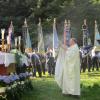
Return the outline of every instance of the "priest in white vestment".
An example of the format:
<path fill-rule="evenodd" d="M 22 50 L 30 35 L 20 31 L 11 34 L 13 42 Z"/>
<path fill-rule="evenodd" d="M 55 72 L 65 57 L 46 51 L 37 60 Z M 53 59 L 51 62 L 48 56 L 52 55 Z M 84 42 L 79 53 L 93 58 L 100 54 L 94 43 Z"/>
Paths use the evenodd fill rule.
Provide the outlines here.
<path fill-rule="evenodd" d="M 76 43 L 75 39 L 73 38 L 71 39 L 70 40 L 70 47 L 68 48 L 64 46 L 61 47 L 59 51 L 58 58 L 56 63 L 55 74 L 55 79 L 57 83 L 62 90 L 63 95 L 64 94 L 71 95 L 80 96 L 80 57 L 78 45 Z"/>

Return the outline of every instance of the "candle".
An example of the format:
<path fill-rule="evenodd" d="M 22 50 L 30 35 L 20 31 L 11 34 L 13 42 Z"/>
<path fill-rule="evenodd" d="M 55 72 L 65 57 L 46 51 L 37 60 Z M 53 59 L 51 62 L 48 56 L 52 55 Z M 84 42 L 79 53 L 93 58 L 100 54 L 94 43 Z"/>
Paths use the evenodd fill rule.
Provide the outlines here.
<path fill-rule="evenodd" d="M 4 38 L 5 29 L 1 29 L 2 37 L 3 40 Z"/>
<path fill-rule="evenodd" d="M 19 36 L 18 39 L 19 41 L 19 45 L 21 45 L 21 36 Z"/>
<path fill-rule="evenodd" d="M 17 47 L 17 36 L 15 39 L 15 47 Z"/>
<path fill-rule="evenodd" d="M 7 44 L 10 44 L 10 38 L 11 37 L 7 36 Z"/>

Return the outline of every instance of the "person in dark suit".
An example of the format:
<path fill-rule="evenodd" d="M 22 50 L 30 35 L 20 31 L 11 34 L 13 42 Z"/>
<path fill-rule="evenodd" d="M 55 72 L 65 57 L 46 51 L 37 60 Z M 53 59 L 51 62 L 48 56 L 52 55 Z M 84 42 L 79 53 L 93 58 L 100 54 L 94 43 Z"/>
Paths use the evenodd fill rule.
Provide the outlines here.
<path fill-rule="evenodd" d="M 92 57 L 92 71 L 94 71 L 94 67 L 96 67 L 97 72 L 99 69 L 98 57 L 97 56 L 98 52 L 95 52 L 95 56 Z"/>
<path fill-rule="evenodd" d="M 40 59 L 41 63 L 42 71 L 45 76 L 46 69 L 45 67 L 46 61 L 46 56 L 43 54 L 39 54 Z"/>
<path fill-rule="evenodd" d="M 52 49 L 49 49 L 47 53 L 47 59 L 48 71 L 49 75 L 54 74 L 54 71 L 55 67 L 54 69 L 55 65 L 55 61 L 53 56 L 53 52 Z"/>
<path fill-rule="evenodd" d="M 33 66 L 33 76 L 36 77 L 36 72 L 38 72 L 40 78 L 41 76 L 42 78 L 42 71 L 41 66 L 41 62 L 39 57 L 38 54 L 34 53 L 33 54 L 31 57 Z"/>

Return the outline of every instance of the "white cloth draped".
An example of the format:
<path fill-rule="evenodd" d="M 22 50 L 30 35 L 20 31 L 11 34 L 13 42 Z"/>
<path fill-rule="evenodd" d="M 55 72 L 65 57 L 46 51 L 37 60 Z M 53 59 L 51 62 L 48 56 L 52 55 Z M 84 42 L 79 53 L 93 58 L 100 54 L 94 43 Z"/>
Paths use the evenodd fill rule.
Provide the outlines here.
<path fill-rule="evenodd" d="M 55 76 L 56 81 L 60 88 L 62 88 L 62 83 L 63 79 L 62 81 L 63 73 L 64 61 L 65 57 L 64 52 L 65 52 L 63 48 L 60 48 L 57 61 L 56 63 Z"/>
<path fill-rule="evenodd" d="M 6 66 L 4 67 L 8 67 L 11 63 L 16 63 L 15 58 L 15 54 L 9 53 L 0 52 L 0 64 L 4 64 Z M 23 54 L 21 54 L 21 60 L 20 58 L 21 64 L 21 65 L 26 64 L 26 66 L 29 66 L 29 64 L 27 56 Z"/>
<path fill-rule="evenodd" d="M 11 63 L 15 63 L 15 55 L 14 54 L 6 53 L 5 54 L 5 63 L 4 61 L 5 67 L 8 67 Z"/>
<path fill-rule="evenodd" d="M 15 63 L 15 55 L 13 54 L 0 52 L 0 64 L 4 64 L 6 68 L 7 67 L 12 63 Z"/>
<path fill-rule="evenodd" d="M 79 95 L 80 95 L 80 59 L 78 46 L 75 44 L 75 45 L 69 48 L 68 49 L 67 51 L 62 48 L 60 48 L 60 49 L 56 65 L 55 74 L 55 79 L 57 83 L 62 90 L 63 95 L 64 94 Z"/>

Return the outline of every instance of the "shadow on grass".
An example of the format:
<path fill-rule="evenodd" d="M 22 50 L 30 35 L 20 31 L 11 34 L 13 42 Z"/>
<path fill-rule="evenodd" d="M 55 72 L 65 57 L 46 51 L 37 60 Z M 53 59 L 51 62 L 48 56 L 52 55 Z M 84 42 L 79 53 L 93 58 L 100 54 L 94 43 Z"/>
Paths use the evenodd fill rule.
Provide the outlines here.
<path fill-rule="evenodd" d="M 54 78 L 54 75 L 49 76 L 51 75 L 47 76 L 43 76 L 42 78 Z"/>
<path fill-rule="evenodd" d="M 93 73 L 92 72 L 88 73 L 89 78 L 90 77 L 95 77 L 93 76 L 100 77 L 100 73 L 97 72 Z"/>
<path fill-rule="evenodd" d="M 100 85 L 99 84 L 95 84 L 92 86 L 86 86 L 82 84 L 81 85 L 81 100 L 100 100 L 100 95 L 99 97 L 100 93 Z"/>
<path fill-rule="evenodd" d="M 81 80 L 81 95 L 80 99 L 70 96 L 65 96 L 63 95 L 61 90 L 56 83 L 54 79 L 54 76 L 46 76 L 42 78 L 37 78 L 32 80 L 33 84 L 33 91 L 28 91 L 26 95 L 25 94 L 21 100 L 100 100 L 100 79 L 95 79 L 99 77 L 97 75 L 97 77 L 93 76 L 93 75 L 97 74 L 96 75 L 98 74 L 99 76 L 100 73 L 96 73 L 98 72 L 94 73 L 90 73 L 86 75 L 92 75 L 93 77 L 91 78 L 92 77 L 88 78 L 90 77 L 85 77 L 85 75 L 83 75 L 83 80 Z"/>
<path fill-rule="evenodd" d="M 33 80 L 33 86 L 34 88 L 32 92 L 28 92 L 26 96 L 23 96 L 22 100 L 78 100 L 80 99 L 70 96 L 65 96 L 63 95 L 61 90 L 57 85 L 53 78 L 49 77 L 51 78 L 46 78 L 38 79 L 40 78 Z"/>

